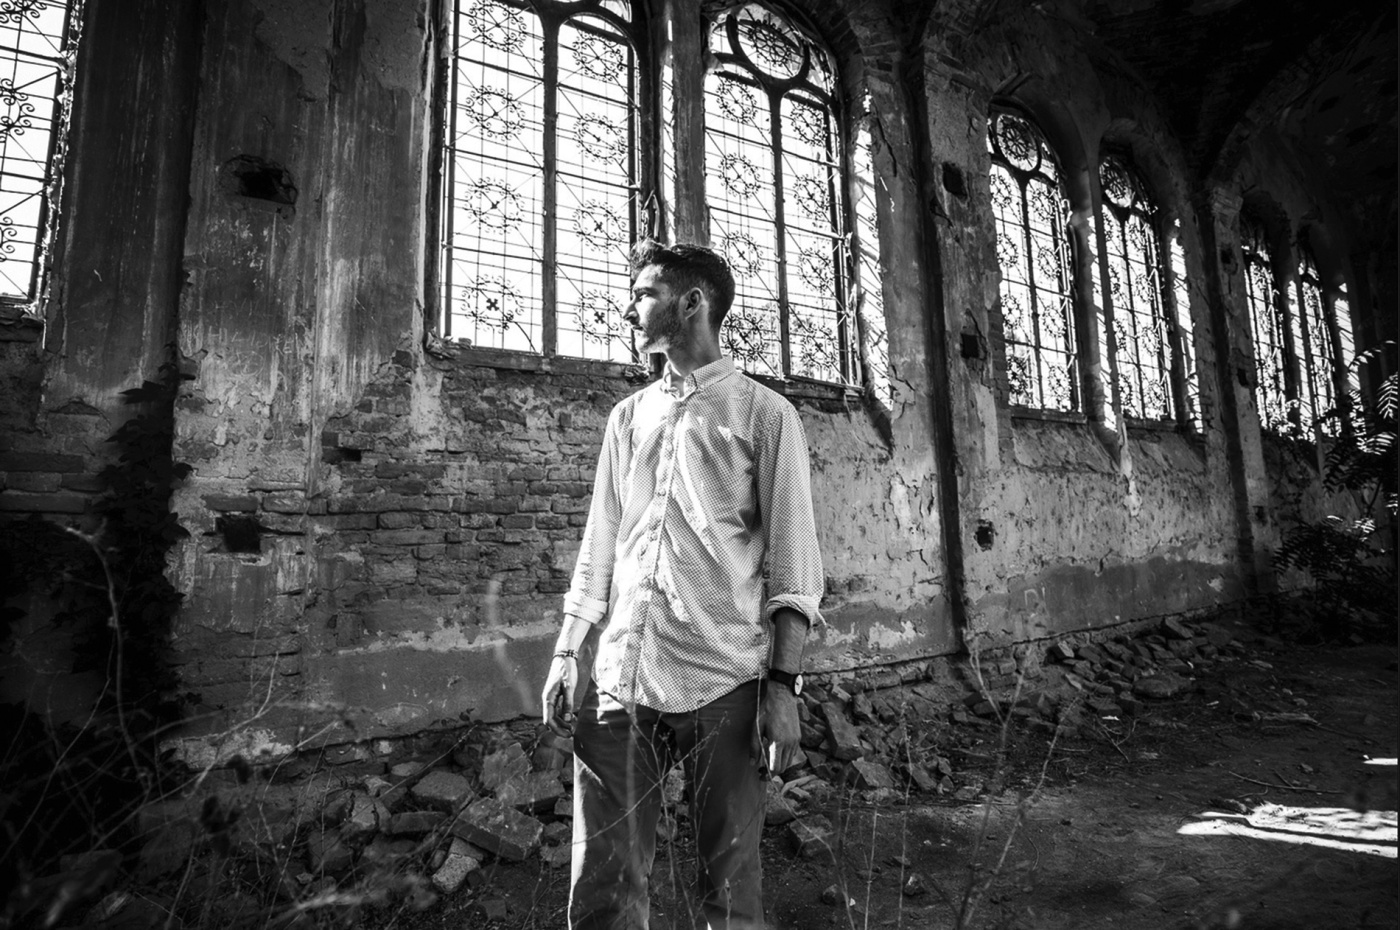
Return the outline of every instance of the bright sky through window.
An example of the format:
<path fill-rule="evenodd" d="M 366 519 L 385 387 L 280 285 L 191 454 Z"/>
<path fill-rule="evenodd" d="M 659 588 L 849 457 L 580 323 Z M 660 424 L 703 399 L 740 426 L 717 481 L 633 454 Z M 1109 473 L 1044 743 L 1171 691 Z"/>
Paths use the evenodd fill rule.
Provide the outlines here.
<path fill-rule="evenodd" d="M 11 0 L 0 5 L 0 299 L 34 311 L 43 293 L 54 236 L 54 215 L 66 143 L 77 35 L 80 24 L 80 3 L 55 0 Z"/>
<path fill-rule="evenodd" d="M 1069 208 L 1061 190 L 1057 165 L 1041 134 L 1029 121 L 1013 113 L 997 111 L 989 119 L 988 145 L 992 160 L 990 182 L 997 237 L 997 256 L 1001 275 L 1000 296 L 1006 347 L 1008 386 L 1011 404 L 1066 412 L 1081 411 L 1070 250 L 1067 225 Z"/>
<path fill-rule="evenodd" d="M 620 317 L 629 283 L 628 250 L 637 233 L 637 59 L 628 37 L 629 11 L 625 2 L 526 5 L 493 0 L 456 0 L 449 31 L 451 80 L 444 125 L 445 143 L 440 275 L 443 336 L 479 346 L 623 362 L 638 361 L 630 330 Z"/>

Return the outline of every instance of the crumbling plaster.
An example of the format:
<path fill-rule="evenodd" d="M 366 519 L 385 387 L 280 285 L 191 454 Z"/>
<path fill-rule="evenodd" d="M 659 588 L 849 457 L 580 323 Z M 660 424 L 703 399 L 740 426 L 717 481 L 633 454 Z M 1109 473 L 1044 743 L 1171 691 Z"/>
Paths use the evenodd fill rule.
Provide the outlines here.
<path fill-rule="evenodd" d="M 1202 278 L 1200 241 L 1185 192 L 1189 188 L 1182 158 L 1160 114 L 1151 105 L 1129 109 L 1125 101 L 1146 97 L 1124 72 L 1094 68 L 1094 55 L 1063 55 L 1063 49 L 1093 44 L 1075 23 L 1022 7 L 970 36 L 945 41 L 936 16 L 925 36 L 926 85 L 934 150 L 968 174 L 968 199 L 948 198 L 939 228 L 944 262 L 944 320 L 952 345 L 967 330 L 993 334 L 991 359 L 964 359 L 951 385 L 957 422 L 968 611 L 970 632 L 997 640 L 1034 638 L 1123 619 L 1143 586 L 1157 590 L 1156 610 L 1195 608 L 1239 587 L 1234 561 L 1233 515 L 1213 382 L 1211 330 Z M 998 284 L 987 177 L 985 113 L 992 100 L 1010 96 L 1035 115 L 1059 155 L 1071 191 L 1092 206 L 1089 166 L 1097 164 L 1103 138 L 1153 154 L 1145 172 L 1161 186 L 1154 192 L 1182 223 L 1206 429 L 1197 437 L 1100 420 L 1095 406 L 1081 422 L 1021 415 L 1005 407 L 996 378 Z M 1092 302 L 1080 320 L 1095 335 L 1102 310 Z M 1086 355 L 1095 381 L 1108 374 L 1107 360 Z M 1117 587 L 1124 603 L 1105 603 L 1101 592 Z M 1082 210 L 1078 220 L 1092 232 L 1093 210 Z M 1197 581 L 1185 586 L 1169 584 L 1184 571 Z M 973 542 L 979 526 L 989 543 Z M 1092 234 L 1080 241 L 1098 246 Z"/>

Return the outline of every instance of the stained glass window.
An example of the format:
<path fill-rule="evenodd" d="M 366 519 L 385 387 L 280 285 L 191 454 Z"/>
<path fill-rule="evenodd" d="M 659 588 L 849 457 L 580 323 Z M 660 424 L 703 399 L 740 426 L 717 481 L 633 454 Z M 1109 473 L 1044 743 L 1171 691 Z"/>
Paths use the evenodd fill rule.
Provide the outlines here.
<path fill-rule="evenodd" d="M 438 278 L 442 336 L 479 346 L 621 362 L 638 361 L 631 330 L 620 317 L 630 282 L 627 257 L 639 223 L 637 61 L 628 4 L 615 0 L 563 4 L 540 0 L 455 0 L 447 29 L 450 71 L 443 116 L 443 175 Z"/>
<path fill-rule="evenodd" d="M 1244 262 L 1245 293 L 1248 304 L 1256 371 L 1255 397 L 1261 424 L 1266 429 L 1283 433 L 1289 429 L 1289 409 L 1286 368 L 1288 356 L 1285 339 L 1284 322 L 1281 318 L 1271 259 L 1264 230 L 1261 225 L 1246 217 L 1241 217 L 1241 243 Z"/>
<path fill-rule="evenodd" d="M 56 206 L 66 144 L 81 7 L 79 0 L 6 0 L 0 4 L 0 128 L 0 300 L 34 313 L 45 288 L 54 235 Z"/>
<path fill-rule="evenodd" d="M 988 145 L 991 156 L 990 187 L 996 227 L 997 258 L 1001 274 L 1000 294 L 1010 402 L 1015 405 L 1070 412 L 1082 410 L 1078 377 L 1072 265 L 1068 228 L 1069 206 L 1064 196 L 1055 159 L 1039 130 L 1020 114 L 995 110 L 989 120 Z"/>
<path fill-rule="evenodd" d="M 732 9 L 714 24 L 709 43 L 718 65 L 707 74 L 705 95 L 706 185 L 712 243 L 730 260 L 737 281 L 736 299 L 723 327 L 722 346 L 747 371 L 777 377 L 799 376 L 833 382 L 858 381 L 855 328 L 846 310 L 849 282 L 833 70 L 826 52 L 785 19 L 755 3 Z"/>
<path fill-rule="evenodd" d="M 1107 269 L 1104 302 L 1110 309 L 1117 395 L 1124 416 L 1144 420 L 1173 421 L 1183 417 L 1188 424 L 1196 425 L 1199 392 L 1192 350 L 1193 336 L 1185 278 L 1186 269 L 1178 235 L 1170 238 L 1170 251 L 1164 247 L 1162 216 L 1141 178 L 1123 158 L 1109 154 L 1100 163 L 1100 182 L 1104 203 L 1105 262 Z"/>

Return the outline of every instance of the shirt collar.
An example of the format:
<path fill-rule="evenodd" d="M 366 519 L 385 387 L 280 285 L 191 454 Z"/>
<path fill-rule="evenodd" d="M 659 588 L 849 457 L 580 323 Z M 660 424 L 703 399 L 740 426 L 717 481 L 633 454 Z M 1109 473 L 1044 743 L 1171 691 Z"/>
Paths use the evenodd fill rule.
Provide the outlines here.
<path fill-rule="evenodd" d="M 723 357 L 698 369 L 686 376 L 681 376 L 668 361 L 664 367 L 659 383 L 663 392 L 682 399 L 695 391 L 724 379 L 735 372 L 734 362 L 729 357 Z"/>

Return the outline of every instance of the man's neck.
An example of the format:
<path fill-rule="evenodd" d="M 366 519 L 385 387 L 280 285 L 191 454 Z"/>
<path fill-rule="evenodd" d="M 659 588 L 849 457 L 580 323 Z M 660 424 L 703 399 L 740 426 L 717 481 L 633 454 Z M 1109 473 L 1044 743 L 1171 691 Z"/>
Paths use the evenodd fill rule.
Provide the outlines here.
<path fill-rule="evenodd" d="M 665 354 L 669 365 L 682 377 L 687 377 L 697 370 L 720 359 L 722 355 L 717 339 L 712 338 L 705 340 L 693 340 L 687 345 L 668 348 Z"/>

